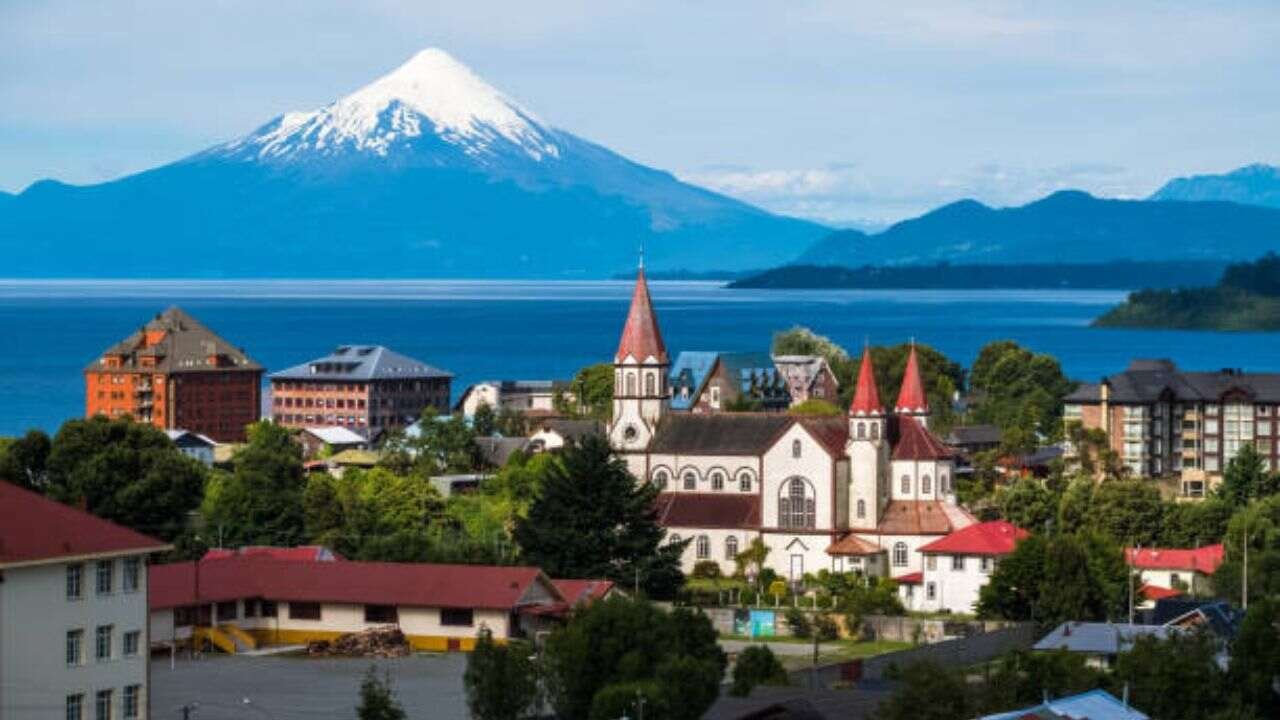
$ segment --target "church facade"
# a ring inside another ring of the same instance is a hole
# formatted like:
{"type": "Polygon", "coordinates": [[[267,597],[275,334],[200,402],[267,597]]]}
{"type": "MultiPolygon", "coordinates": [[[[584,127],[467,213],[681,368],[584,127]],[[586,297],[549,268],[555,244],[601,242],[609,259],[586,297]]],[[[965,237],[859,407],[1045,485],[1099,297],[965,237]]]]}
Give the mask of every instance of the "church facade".
{"type": "Polygon", "coordinates": [[[765,565],[792,581],[822,569],[898,577],[923,571],[921,547],[977,521],[956,503],[953,453],[928,429],[929,409],[914,348],[909,358],[900,394],[891,411],[881,404],[869,352],[864,353],[854,400],[844,417],[808,417],[774,413],[675,413],[670,411],[669,361],[642,268],[638,275],[614,364],[613,419],[608,429],[611,446],[635,476],[659,487],[658,515],[671,540],[691,539],[682,561],[686,573],[700,561],[715,561],[726,574],[735,571],[734,557],[759,537],[770,550],[765,565]]]}

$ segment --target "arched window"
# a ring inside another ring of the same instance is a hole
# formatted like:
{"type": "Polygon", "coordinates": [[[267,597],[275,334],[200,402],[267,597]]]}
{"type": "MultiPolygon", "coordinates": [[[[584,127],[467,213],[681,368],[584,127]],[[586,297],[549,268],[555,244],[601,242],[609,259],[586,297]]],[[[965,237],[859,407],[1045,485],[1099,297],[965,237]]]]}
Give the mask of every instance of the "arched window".
{"type": "Polygon", "coordinates": [[[668,537],[669,544],[676,544],[680,543],[682,539],[679,534],[672,533],[668,537]]]}
{"type": "Polygon", "coordinates": [[[669,479],[669,473],[664,469],[658,469],[653,472],[652,480],[654,485],[660,490],[664,490],[668,487],[669,479]]]}
{"type": "Polygon", "coordinates": [[[738,554],[738,539],[734,536],[729,536],[725,541],[725,556],[727,560],[735,560],[738,554]]]}
{"type": "Polygon", "coordinates": [[[931,494],[932,490],[932,480],[930,475],[926,474],[921,477],[921,492],[925,495],[931,494]]]}
{"type": "Polygon", "coordinates": [[[864,438],[866,434],[866,424],[862,422],[858,422],[856,428],[856,437],[860,439],[864,438]]]}
{"type": "Polygon", "coordinates": [[[911,481],[909,475],[903,475],[901,478],[901,494],[907,495],[911,493],[911,481]]]}
{"type": "Polygon", "coordinates": [[[717,470],[710,473],[711,486],[714,491],[722,491],[724,488],[724,473],[717,470]]]}
{"type": "Polygon", "coordinates": [[[871,427],[870,433],[872,439],[879,439],[880,433],[880,427],[879,423],[872,422],[871,427]]]}
{"type": "Polygon", "coordinates": [[[697,559],[702,560],[709,559],[710,555],[710,541],[708,535],[699,535],[696,540],[696,555],[697,559]]]}
{"type": "Polygon", "coordinates": [[[651,372],[645,374],[645,395],[651,397],[657,394],[656,385],[656,374],[651,372]]]}
{"type": "Polygon", "coordinates": [[[697,475],[691,470],[684,472],[683,479],[683,486],[685,490],[696,490],[697,475]]]}
{"type": "Polygon", "coordinates": [[[866,501],[861,499],[857,501],[856,512],[858,518],[863,520],[866,516],[866,501]]]}
{"type": "Polygon", "coordinates": [[[633,398],[636,394],[636,378],[634,372],[628,372],[626,375],[626,395],[633,398]]]}
{"type": "Polygon", "coordinates": [[[743,492],[750,492],[752,489],[752,478],[749,471],[742,471],[739,475],[739,489],[743,492]]]}
{"type": "Polygon", "coordinates": [[[939,488],[941,493],[946,494],[950,494],[949,476],[945,474],[940,476],[939,483],[939,488]]]}
{"type": "Polygon", "coordinates": [[[800,458],[802,454],[802,445],[801,440],[797,439],[793,440],[792,447],[792,454],[793,458],[800,458]]]}
{"type": "Polygon", "coordinates": [[[908,561],[908,551],[906,543],[899,541],[893,547],[893,565],[896,567],[903,567],[907,565],[908,561]]]}
{"type": "Polygon", "coordinates": [[[784,528],[815,528],[815,494],[811,489],[808,482],[802,478],[797,477],[789,480],[780,488],[780,494],[778,506],[778,526],[784,528]]]}

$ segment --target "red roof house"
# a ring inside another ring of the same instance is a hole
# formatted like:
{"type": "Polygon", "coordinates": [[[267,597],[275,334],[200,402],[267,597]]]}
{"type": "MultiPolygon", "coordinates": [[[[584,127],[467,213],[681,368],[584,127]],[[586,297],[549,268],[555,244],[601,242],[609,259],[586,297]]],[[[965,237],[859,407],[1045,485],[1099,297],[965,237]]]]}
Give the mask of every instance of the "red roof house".
{"type": "Polygon", "coordinates": [[[292,547],[256,546],[246,546],[234,549],[228,548],[217,548],[208,550],[201,560],[210,560],[241,556],[249,556],[266,557],[280,560],[303,561],[345,561],[344,557],[322,546],[315,545],[292,547]]]}
{"type": "Polygon", "coordinates": [[[1129,565],[1134,568],[1152,570],[1182,570],[1212,575],[1222,563],[1224,558],[1224,548],[1222,544],[1216,544],[1194,549],[1146,548],[1125,548],[1125,554],[1129,565]]]}
{"type": "Polygon", "coordinates": [[[166,551],[171,547],[163,542],[7,482],[0,481],[0,569],[72,560],[166,551]]]}
{"type": "Polygon", "coordinates": [[[1013,552],[1017,542],[1029,536],[1028,532],[1004,520],[999,520],[975,524],[951,533],[940,539],[922,546],[919,552],[927,554],[935,553],[940,554],[989,556],[1007,555],[1013,552]]]}

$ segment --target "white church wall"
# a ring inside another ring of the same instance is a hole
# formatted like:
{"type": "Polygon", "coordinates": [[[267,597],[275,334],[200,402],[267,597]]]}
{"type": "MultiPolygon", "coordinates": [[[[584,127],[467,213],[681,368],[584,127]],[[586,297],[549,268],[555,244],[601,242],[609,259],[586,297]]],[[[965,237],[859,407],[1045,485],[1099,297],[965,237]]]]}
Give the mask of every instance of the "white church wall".
{"type": "Polygon", "coordinates": [[[759,492],[760,457],[755,456],[685,455],[663,454],[651,454],[649,458],[649,477],[651,481],[661,472],[665,472],[669,480],[665,491],[676,492],[696,492],[703,493],[720,492],[742,494],[754,494],[759,492]],[[721,472],[724,479],[723,490],[713,490],[712,472],[721,472]],[[684,475],[692,471],[695,476],[695,488],[691,491],[685,490],[684,475]],[[749,480],[748,489],[742,490],[742,481],[744,477],[749,480]]]}
{"type": "Polygon", "coordinates": [[[814,529],[831,530],[833,526],[835,491],[833,486],[835,462],[830,453],[798,423],[789,428],[765,453],[763,459],[764,474],[762,504],[762,526],[766,528],[779,528],[778,501],[784,485],[793,478],[803,478],[814,495],[815,507],[814,529]]]}

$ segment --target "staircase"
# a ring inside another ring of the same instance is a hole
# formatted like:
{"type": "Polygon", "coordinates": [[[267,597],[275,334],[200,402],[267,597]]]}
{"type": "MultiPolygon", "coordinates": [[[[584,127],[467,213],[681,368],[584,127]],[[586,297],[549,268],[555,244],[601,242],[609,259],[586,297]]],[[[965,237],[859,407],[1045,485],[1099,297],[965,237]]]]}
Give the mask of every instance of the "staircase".
{"type": "Polygon", "coordinates": [[[222,651],[229,654],[237,654],[239,647],[235,640],[228,634],[215,627],[194,627],[192,638],[198,645],[205,641],[222,651]]]}
{"type": "Polygon", "coordinates": [[[218,626],[218,629],[229,637],[234,643],[238,652],[244,652],[258,649],[258,644],[255,638],[247,632],[235,625],[230,623],[218,626]]]}

